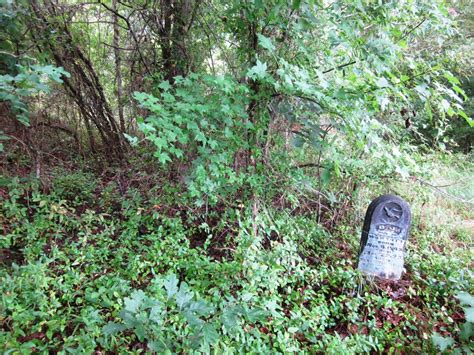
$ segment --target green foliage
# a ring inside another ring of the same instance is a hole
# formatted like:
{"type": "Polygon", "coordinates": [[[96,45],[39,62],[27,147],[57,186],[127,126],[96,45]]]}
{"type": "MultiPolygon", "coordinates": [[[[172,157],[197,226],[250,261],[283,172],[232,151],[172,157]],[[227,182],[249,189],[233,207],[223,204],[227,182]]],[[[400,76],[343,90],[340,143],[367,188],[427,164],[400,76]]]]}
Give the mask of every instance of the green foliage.
{"type": "Polygon", "coordinates": [[[0,4],[0,30],[3,35],[3,39],[0,43],[0,74],[2,75],[14,68],[17,63],[17,59],[14,53],[16,48],[15,47],[16,43],[21,36],[22,31],[24,31],[24,25],[21,20],[24,11],[16,7],[14,1],[2,1],[0,4]]]}
{"type": "Polygon", "coordinates": [[[159,86],[162,91],[158,98],[144,93],[134,93],[141,106],[153,113],[139,124],[140,129],[156,148],[155,155],[163,166],[173,161],[190,167],[185,173],[190,197],[196,199],[199,206],[205,203],[215,204],[221,196],[234,192],[240,188],[245,181],[245,174],[237,174],[233,166],[235,153],[250,149],[245,139],[247,132],[252,130],[253,126],[245,112],[247,88],[226,77],[218,77],[191,75],[185,78],[176,78],[173,90],[168,81],[162,82],[159,86]]]}
{"type": "Polygon", "coordinates": [[[464,311],[466,321],[461,327],[460,340],[464,350],[468,348],[472,351],[474,344],[473,337],[474,339],[474,295],[464,292],[460,292],[456,297],[460,302],[464,311]]]}
{"type": "MultiPolygon", "coordinates": [[[[131,352],[141,349],[158,353],[201,352],[334,352],[354,353],[392,351],[431,352],[437,349],[469,349],[472,326],[469,320],[473,289],[469,247],[447,227],[421,227],[420,215],[432,201],[408,184],[414,215],[414,223],[406,263],[407,273],[399,284],[384,284],[368,281],[356,271],[359,233],[351,224],[328,233],[317,223],[314,216],[293,215],[292,209],[276,209],[271,206],[262,206],[266,211],[258,216],[259,234],[252,234],[254,222],[251,211],[237,207],[228,209],[215,221],[211,212],[206,220],[194,210],[175,212],[175,205],[186,201],[170,190],[160,190],[160,206],[144,192],[131,188],[121,197],[116,193],[117,185],[110,183],[101,190],[99,184],[86,184],[94,178],[88,174],[76,172],[68,176],[63,172],[53,180],[51,194],[41,194],[35,184],[13,180],[8,186],[8,195],[0,206],[0,218],[6,227],[0,252],[12,256],[0,265],[0,341],[3,351],[33,352],[67,351],[89,353],[97,350],[131,352]],[[76,180],[83,190],[95,191],[93,200],[84,194],[73,195],[76,180]],[[467,321],[456,316],[460,309],[455,296],[460,300],[467,321]]],[[[448,167],[458,166],[450,159],[448,167]]]]}
{"type": "Polygon", "coordinates": [[[81,172],[64,174],[64,170],[60,169],[56,169],[53,174],[53,178],[51,182],[52,188],[54,189],[55,193],[60,199],[69,201],[72,203],[91,203],[94,199],[94,191],[97,187],[97,180],[92,173],[85,173],[81,172]]]}
{"type": "MultiPolygon", "coordinates": [[[[6,0],[0,2],[0,32],[2,35],[2,40],[0,44],[0,103],[6,104],[5,118],[9,118],[7,112],[11,112],[23,125],[29,126],[29,102],[32,98],[41,94],[46,94],[50,92],[50,87],[52,82],[63,83],[61,76],[69,77],[71,75],[61,67],[55,67],[51,65],[32,64],[35,63],[45,63],[41,60],[35,59],[23,53],[20,49],[25,44],[22,37],[27,30],[25,24],[29,22],[27,12],[22,6],[22,2],[6,0]]],[[[4,135],[4,131],[0,129],[0,141],[9,140],[8,136],[4,135]]],[[[0,152],[4,151],[4,145],[0,142],[0,152]]]]}
{"type": "Polygon", "coordinates": [[[9,102],[13,112],[21,123],[27,126],[29,125],[28,112],[28,108],[25,99],[39,93],[49,93],[48,81],[59,83],[63,82],[61,78],[62,74],[67,77],[71,76],[61,67],[57,68],[50,65],[44,66],[36,65],[26,66],[18,65],[18,74],[14,76],[8,75],[0,75],[0,100],[9,102]]]}
{"type": "Polygon", "coordinates": [[[241,316],[253,321],[264,318],[265,312],[245,309],[247,307],[237,306],[231,302],[222,304],[222,310],[217,311],[203,300],[198,298],[185,282],[179,283],[176,275],[172,274],[163,279],[155,278],[148,288],[155,296],[154,298],[147,296],[142,290],[134,291],[130,298],[125,298],[124,303],[125,307],[120,314],[123,324],[117,323],[108,323],[103,329],[105,335],[112,336],[132,328],[139,341],[145,341],[149,349],[158,352],[179,352],[178,343],[186,349],[198,349],[203,352],[209,352],[211,347],[219,341],[220,337],[218,330],[222,327],[228,331],[232,331],[237,325],[241,316]],[[170,322],[175,323],[177,328],[173,330],[164,326],[170,322]],[[184,335],[177,329],[185,329],[184,335]]]}
{"type": "Polygon", "coordinates": [[[434,345],[442,352],[456,345],[455,349],[457,350],[462,349],[464,353],[468,353],[472,352],[474,346],[474,342],[470,339],[474,337],[474,331],[473,327],[474,321],[474,298],[471,294],[464,292],[460,292],[456,297],[460,302],[463,307],[466,322],[460,326],[461,329],[459,337],[459,344],[451,336],[444,337],[435,332],[431,338],[434,345]]]}
{"type": "Polygon", "coordinates": [[[474,296],[465,292],[460,292],[456,297],[460,302],[463,307],[465,313],[465,317],[467,322],[474,323],[474,296]]]}
{"type": "Polygon", "coordinates": [[[255,197],[263,195],[272,198],[282,187],[301,190],[302,181],[313,190],[325,193],[329,202],[338,202],[338,196],[329,196],[350,177],[356,186],[376,177],[395,175],[405,178],[420,173],[412,157],[422,144],[445,147],[447,140],[444,136],[451,119],[463,117],[471,125],[471,120],[462,108],[467,96],[460,82],[441,58],[433,57],[428,51],[418,56],[410,49],[429,39],[435,31],[442,42],[453,35],[449,13],[442,2],[388,3],[373,4],[356,2],[326,6],[312,2],[299,2],[292,7],[277,1],[242,6],[239,2],[219,9],[227,20],[222,24],[223,40],[230,35],[240,45],[236,55],[241,69],[239,73],[224,70],[224,75],[189,74],[186,78],[176,77],[173,83],[166,81],[157,85],[157,96],[141,93],[134,95],[138,102],[151,113],[139,126],[147,139],[153,142],[158,160],[167,167],[174,164],[185,166],[184,178],[190,197],[200,205],[213,205],[239,193],[255,197]],[[312,172],[295,170],[288,167],[309,159],[316,160],[318,180],[312,179],[312,172]],[[357,21],[346,22],[346,17],[356,17],[357,21]],[[362,161],[365,157],[371,160],[370,167],[362,161]],[[239,167],[239,153],[245,160],[239,167]],[[290,137],[293,144],[292,150],[288,149],[290,137]],[[282,134],[286,130],[286,143],[282,139],[282,134]],[[296,125],[299,131],[289,134],[296,125]],[[254,39],[249,41],[249,28],[254,39]]]}
{"type": "Polygon", "coordinates": [[[454,344],[454,340],[450,337],[443,337],[436,333],[432,336],[432,338],[433,344],[442,352],[443,352],[449,347],[454,344]]]}

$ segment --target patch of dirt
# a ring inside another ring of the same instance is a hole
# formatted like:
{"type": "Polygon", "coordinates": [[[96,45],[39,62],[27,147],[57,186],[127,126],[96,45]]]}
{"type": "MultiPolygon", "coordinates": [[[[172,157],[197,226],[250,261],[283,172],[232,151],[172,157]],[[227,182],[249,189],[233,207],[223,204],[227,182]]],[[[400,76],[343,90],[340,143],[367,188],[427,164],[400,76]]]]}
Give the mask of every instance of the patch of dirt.
{"type": "Polygon", "coordinates": [[[24,257],[21,251],[20,250],[6,249],[0,249],[0,265],[9,266],[10,266],[14,263],[21,265],[24,261],[24,257]]]}

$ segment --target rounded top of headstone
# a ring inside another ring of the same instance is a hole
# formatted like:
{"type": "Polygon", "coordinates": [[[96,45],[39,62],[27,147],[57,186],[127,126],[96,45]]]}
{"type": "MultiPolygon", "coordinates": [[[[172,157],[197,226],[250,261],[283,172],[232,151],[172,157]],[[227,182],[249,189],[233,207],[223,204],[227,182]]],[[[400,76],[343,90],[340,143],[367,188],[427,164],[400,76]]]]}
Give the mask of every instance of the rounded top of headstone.
{"type": "Polygon", "coordinates": [[[370,211],[371,207],[373,207],[382,203],[388,203],[392,202],[396,204],[398,204],[405,209],[411,210],[410,209],[408,203],[400,197],[395,195],[390,194],[386,194],[378,197],[372,201],[368,208],[370,211]]]}
{"type": "Polygon", "coordinates": [[[371,224],[380,224],[395,225],[407,230],[408,231],[411,221],[411,212],[408,203],[400,197],[392,194],[385,194],[373,200],[367,209],[366,218],[364,222],[364,230],[367,234],[371,224]]]}

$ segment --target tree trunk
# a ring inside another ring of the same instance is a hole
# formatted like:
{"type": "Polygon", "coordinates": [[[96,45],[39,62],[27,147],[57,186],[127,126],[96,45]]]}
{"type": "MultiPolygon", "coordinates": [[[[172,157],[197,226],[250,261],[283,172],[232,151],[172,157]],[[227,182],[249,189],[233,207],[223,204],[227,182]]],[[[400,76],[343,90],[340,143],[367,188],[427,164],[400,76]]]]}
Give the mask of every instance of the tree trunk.
{"type": "Polygon", "coordinates": [[[118,162],[123,159],[125,143],[105,96],[103,88],[90,60],[83,52],[72,36],[66,21],[60,22],[51,20],[58,16],[54,3],[46,0],[40,5],[37,0],[31,0],[30,3],[33,11],[40,21],[34,24],[34,29],[39,35],[35,40],[45,42],[45,46],[49,49],[58,66],[62,67],[71,74],[70,78],[63,77],[66,91],[76,103],[85,121],[90,121],[95,125],[101,137],[104,146],[118,162]]]}
{"type": "Polygon", "coordinates": [[[117,9],[117,0],[113,0],[112,5],[114,10],[113,17],[113,27],[114,31],[113,42],[114,47],[115,67],[116,90],[117,98],[118,116],[119,114],[120,129],[121,133],[124,133],[126,129],[123,109],[122,94],[123,91],[122,86],[121,63],[120,46],[120,35],[118,22],[117,9]]]}
{"type": "Polygon", "coordinates": [[[186,48],[186,40],[188,33],[193,21],[193,17],[198,5],[198,1],[192,0],[162,0],[161,5],[162,14],[161,19],[162,24],[160,32],[163,66],[165,80],[172,82],[175,76],[185,76],[191,63],[191,59],[186,48]]]}

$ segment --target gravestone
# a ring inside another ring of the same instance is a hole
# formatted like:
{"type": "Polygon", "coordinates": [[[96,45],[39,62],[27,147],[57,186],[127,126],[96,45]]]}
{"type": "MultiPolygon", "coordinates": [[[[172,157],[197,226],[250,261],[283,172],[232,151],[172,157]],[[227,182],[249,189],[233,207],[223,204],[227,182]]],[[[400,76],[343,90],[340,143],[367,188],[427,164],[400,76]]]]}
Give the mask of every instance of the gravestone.
{"type": "Polygon", "coordinates": [[[358,269],[366,274],[377,276],[385,279],[396,280],[400,280],[404,267],[404,260],[405,248],[409,232],[411,220],[411,212],[409,206],[404,200],[397,196],[391,195],[383,195],[372,201],[367,210],[364,222],[362,233],[358,269]]]}

